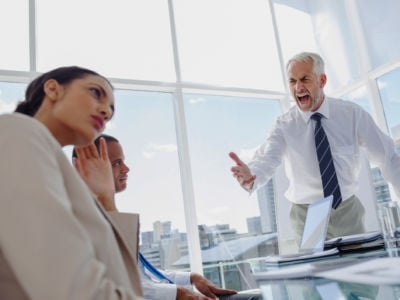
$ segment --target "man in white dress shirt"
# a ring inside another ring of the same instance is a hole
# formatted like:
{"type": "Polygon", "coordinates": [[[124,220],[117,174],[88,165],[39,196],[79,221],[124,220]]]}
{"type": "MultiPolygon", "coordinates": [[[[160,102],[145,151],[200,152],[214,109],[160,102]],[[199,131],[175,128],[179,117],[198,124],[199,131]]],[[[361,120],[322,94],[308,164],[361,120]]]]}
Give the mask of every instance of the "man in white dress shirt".
{"type": "MultiPolygon", "coordinates": [[[[193,272],[189,272],[157,270],[170,281],[162,280],[150,272],[148,268],[145,268],[144,264],[139,260],[138,267],[141,278],[141,283],[145,299],[158,300],[183,300],[187,299],[200,300],[218,299],[235,300],[257,300],[262,299],[262,295],[258,293],[244,294],[239,294],[233,290],[223,289],[219,288],[200,274],[193,272]],[[200,293],[193,291],[192,286],[196,288],[200,293]]],[[[112,175],[116,193],[126,190],[127,185],[128,173],[130,169],[125,163],[125,159],[122,147],[117,139],[109,135],[103,134],[94,141],[98,151],[101,151],[100,138],[105,139],[109,162],[111,163],[112,175]]],[[[77,168],[80,173],[86,173],[82,177],[93,191],[96,189],[90,185],[93,185],[93,180],[85,180],[85,177],[96,177],[98,183],[104,181],[100,175],[105,173],[104,169],[96,167],[96,155],[91,156],[89,148],[83,149],[86,154],[86,165],[91,159],[92,167],[86,167],[85,170],[77,168]]],[[[117,210],[113,197],[109,202],[100,204],[109,212],[115,212],[117,210]]],[[[72,156],[76,157],[75,150],[72,156]]],[[[80,160],[85,159],[81,156],[80,160]]],[[[100,153],[99,157],[103,156],[100,153]]]]}
{"type": "Polygon", "coordinates": [[[251,162],[245,164],[233,151],[229,154],[236,165],[231,168],[233,175],[244,189],[251,193],[266,183],[273,175],[277,167],[284,161],[286,174],[289,180],[289,187],[285,194],[292,203],[290,218],[297,242],[299,242],[303,229],[306,212],[308,205],[324,196],[314,137],[314,129],[317,122],[310,117],[317,112],[322,115],[321,122],[329,143],[340,189],[342,201],[336,209],[332,209],[327,238],[364,232],[364,218],[365,210],[359,199],[355,195],[359,178],[361,149],[365,150],[370,160],[374,162],[381,168],[384,178],[393,184],[397,195],[400,196],[400,157],[396,152],[393,140],[379,129],[369,114],[358,105],[348,101],[326,97],[324,93],[324,87],[327,81],[322,58],[318,54],[305,52],[296,55],[288,61],[286,67],[288,82],[292,96],[297,104],[278,118],[265,143],[258,148],[251,162]]]}

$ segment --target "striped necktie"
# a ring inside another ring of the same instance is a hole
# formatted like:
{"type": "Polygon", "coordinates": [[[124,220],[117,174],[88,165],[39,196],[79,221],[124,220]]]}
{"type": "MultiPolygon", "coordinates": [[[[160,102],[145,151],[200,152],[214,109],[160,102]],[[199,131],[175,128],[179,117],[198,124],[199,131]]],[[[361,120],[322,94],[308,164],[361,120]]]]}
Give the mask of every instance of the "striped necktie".
{"type": "Polygon", "coordinates": [[[163,274],[156,268],[146,259],[144,257],[140,252],[139,254],[139,259],[142,265],[154,276],[160,280],[165,281],[169,282],[167,283],[173,284],[173,281],[172,281],[163,274]]]}
{"type": "Polygon", "coordinates": [[[324,194],[324,198],[330,195],[334,196],[332,206],[335,209],[341,204],[342,198],[340,189],[333,161],[328,139],[323,128],[321,124],[321,118],[323,116],[319,113],[315,113],[310,117],[317,122],[316,123],[314,134],[317,154],[321,176],[324,194]]]}

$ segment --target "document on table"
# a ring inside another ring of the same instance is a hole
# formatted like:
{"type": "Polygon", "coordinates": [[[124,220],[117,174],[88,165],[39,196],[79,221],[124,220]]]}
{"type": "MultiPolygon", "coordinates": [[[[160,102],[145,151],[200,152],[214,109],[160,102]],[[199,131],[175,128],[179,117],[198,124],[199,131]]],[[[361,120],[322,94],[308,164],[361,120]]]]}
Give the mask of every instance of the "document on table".
{"type": "Polygon", "coordinates": [[[319,272],[325,271],[342,267],[343,266],[347,266],[357,262],[357,260],[353,258],[333,258],[335,259],[323,260],[310,263],[296,264],[295,265],[270,268],[262,272],[257,272],[253,273],[253,277],[257,280],[261,281],[264,280],[287,279],[297,278],[301,278],[313,276],[319,272]]]}
{"type": "Polygon", "coordinates": [[[383,240],[382,233],[378,231],[371,231],[373,232],[368,232],[359,234],[355,234],[346,236],[338,237],[325,241],[325,248],[329,248],[348,245],[359,244],[371,242],[378,240],[383,240]]]}
{"type": "Polygon", "coordinates": [[[342,281],[365,284],[380,285],[385,285],[400,284],[400,257],[386,257],[384,258],[379,258],[356,264],[347,267],[343,267],[327,271],[317,272],[319,271],[314,272],[314,276],[322,277],[342,281]]]}
{"type": "Polygon", "coordinates": [[[262,272],[254,273],[253,276],[255,280],[269,280],[282,279],[297,278],[308,277],[312,275],[313,273],[314,267],[310,264],[302,264],[300,265],[292,266],[274,269],[262,272]]]}
{"type": "Polygon", "coordinates": [[[302,253],[277,256],[269,256],[265,258],[265,262],[267,266],[274,266],[288,264],[302,263],[321,259],[333,256],[338,255],[339,252],[337,248],[333,248],[333,249],[317,252],[308,254],[300,254],[302,253]]]}

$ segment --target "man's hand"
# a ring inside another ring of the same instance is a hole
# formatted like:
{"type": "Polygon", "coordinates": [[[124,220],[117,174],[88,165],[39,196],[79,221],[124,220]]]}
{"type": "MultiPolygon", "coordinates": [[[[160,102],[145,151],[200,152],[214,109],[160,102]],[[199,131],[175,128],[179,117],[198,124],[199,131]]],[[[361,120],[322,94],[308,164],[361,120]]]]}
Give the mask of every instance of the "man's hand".
{"type": "Polygon", "coordinates": [[[230,152],[229,155],[232,160],[237,164],[231,168],[233,175],[238,181],[243,188],[247,191],[251,191],[253,187],[256,176],[251,174],[249,167],[242,161],[239,158],[234,152],[230,152]]]}
{"type": "Polygon", "coordinates": [[[177,290],[176,300],[214,300],[219,298],[210,298],[199,293],[193,291],[187,288],[180,286],[179,287],[178,285],[177,290]]]}
{"type": "Polygon", "coordinates": [[[79,174],[107,211],[111,211],[116,210],[115,201],[114,202],[115,187],[112,174],[112,170],[107,151],[107,146],[104,138],[100,138],[100,152],[98,152],[96,146],[93,144],[84,147],[76,148],[77,158],[73,158],[73,163],[79,174]]]}
{"type": "Polygon", "coordinates": [[[191,277],[190,277],[192,285],[196,287],[197,290],[205,296],[207,297],[203,298],[193,298],[196,299],[218,299],[218,296],[223,295],[227,295],[236,294],[237,292],[233,290],[219,288],[212,283],[203,276],[199,274],[195,273],[191,273],[191,277]]]}

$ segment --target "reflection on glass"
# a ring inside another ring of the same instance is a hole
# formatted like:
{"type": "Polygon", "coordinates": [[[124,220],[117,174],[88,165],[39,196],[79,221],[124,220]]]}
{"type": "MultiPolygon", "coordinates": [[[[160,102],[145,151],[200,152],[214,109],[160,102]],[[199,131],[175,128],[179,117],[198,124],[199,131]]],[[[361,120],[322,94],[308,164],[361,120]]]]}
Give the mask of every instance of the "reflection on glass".
{"type": "Polygon", "coordinates": [[[386,202],[391,201],[389,186],[383,177],[381,170],[377,167],[371,167],[372,179],[374,184],[376,196],[379,203],[382,202],[386,202]]]}
{"type": "Polygon", "coordinates": [[[377,81],[381,98],[382,104],[384,109],[387,125],[390,130],[391,135],[394,140],[398,143],[400,142],[400,88],[399,84],[400,80],[400,68],[398,68],[378,78],[377,81]]]}
{"type": "MultiPolygon", "coordinates": [[[[400,153],[400,120],[399,116],[400,110],[400,89],[398,83],[400,79],[400,67],[394,70],[378,78],[377,77],[377,82],[387,125],[387,126],[396,146],[397,152],[400,153]]],[[[381,171],[375,167],[374,172],[376,178],[375,183],[378,198],[378,202],[386,202],[391,200],[389,187],[387,183],[386,183],[381,175],[381,171]]]]}
{"type": "Polygon", "coordinates": [[[16,106],[16,104],[24,98],[24,94],[26,86],[26,84],[19,83],[1,82],[0,83],[0,114],[2,113],[6,113],[13,112],[16,106]]]}
{"type": "Polygon", "coordinates": [[[397,289],[396,286],[371,285],[346,282],[332,280],[320,277],[310,277],[310,278],[295,280],[281,280],[261,281],[259,284],[264,297],[264,299],[297,300],[350,300],[363,299],[368,300],[381,299],[390,300],[399,299],[393,296],[397,289]]]}
{"type": "Polygon", "coordinates": [[[274,195],[272,182],[268,184],[256,194],[250,196],[243,190],[232,176],[230,170],[233,163],[227,154],[231,151],[235,151],[244,161],[250,160],[258,145],[264,141],[268,132],[276,118],[281,112],[279,101],[271,100],[209,95],[185,94],[184,101],[187,126],[196,205],[200,232],[200,241],[202,249],[203,265],[205,273],[218,277],[211,280],[221,285],[221,274],[223,270],[226,283],[230,282],[234,284],[228,288],[245,289],[250,288],[246,274],[250,271],[240,264],[243,259],[269,255],[277,251],[275,233],[271,233],[276,227],[274,216],[274,211],[267,209],[273,205],[274,195]],[[223,266],[219,265],[224,262],[223,266]]]}

